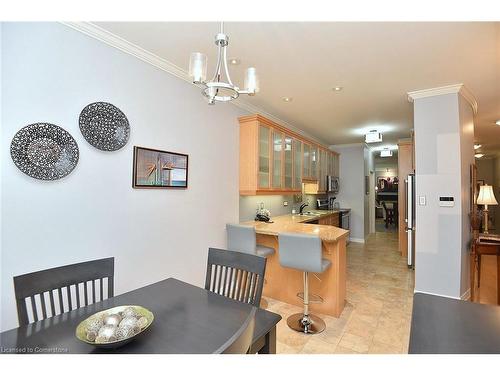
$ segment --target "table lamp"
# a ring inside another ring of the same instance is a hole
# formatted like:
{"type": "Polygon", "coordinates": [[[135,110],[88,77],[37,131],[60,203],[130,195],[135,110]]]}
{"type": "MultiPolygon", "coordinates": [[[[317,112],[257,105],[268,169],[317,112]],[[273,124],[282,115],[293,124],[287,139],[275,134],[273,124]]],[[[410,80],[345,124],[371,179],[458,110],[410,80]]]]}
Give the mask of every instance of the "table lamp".
{"type": "Polygon", "coordinates": [[[494,195],[493,190],[491,185],[482,185],[484,186],[480,186],[480,191],[476,203],[479,205],[484,205],[484,212],[485,220],[484,229],[484,233],[488,233],[488,205],[497,205],[498,203],[494,195]]]}

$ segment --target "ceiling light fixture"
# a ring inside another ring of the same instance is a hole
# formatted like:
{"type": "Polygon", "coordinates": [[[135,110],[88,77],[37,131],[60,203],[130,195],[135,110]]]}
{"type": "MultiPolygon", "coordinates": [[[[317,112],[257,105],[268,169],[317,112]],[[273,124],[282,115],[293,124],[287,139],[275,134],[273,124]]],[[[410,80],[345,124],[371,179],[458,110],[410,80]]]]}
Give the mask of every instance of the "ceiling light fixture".
{"type": "Polygon", "coordinates": [[[207,65],[207,57],[205,54],[198,52],[191,53],[189,64],[189,75],[194,83],[202,89],[202,93],[208,100],[208,104],[213,105],[216,101],[227,102],[238,98],[239,94],[255,95],[259,90],[259,82],[255,67],[250,67],[246,70],[244,86],[246,88],[243,90],[233,84],[230,77],[227,64],[227,47],[229,42],[229,38],[224,32],[224,25],[221,21],[219,33],[215,35],[215,43],[218,47],[217,58],[217,62],[214,74],[210,81],[206,81],[207,65]],[[223,80],[223,74],[225,74],[225,78],[227,82],[223,80]]]}
{"type": "Polygon", "coordinates": [[[482,145],[480,144],[475,144],[474,146],[474,150],[476,150],[482,147],[482,145]]]}
{"type": "Polygon", "coordinates": [[[482,153],[476,153],[475,156],[475,158],[481,158],[485,155],[482,153]]]}
{"type": "Polygon", "coordinates": [[[290,102],[294,99],[291,97],[284,97],[281,99],[285,102],[290,102]]]}
{"type": "Polygon", "coordinates": [[[500,120],[497,120],[496,123],[496,125],[500,126],[500,120]]]}
{"type": "Polygon", "coordinates": [[[365,142],[368,143],[373,143],[382,142],[382,134],[380,133],[376,130],[370,130],[365,136],[365,142]]]}
{"type": "Polygon", "coordinates": [[[239,65],[241,61],[238,59],[232,58],[234,59],[229,59],[229,63],[232,65],[239,65]]]}
{"type": "Polygon", "coordinates": [[[341,86],[337,86],[332,89],[336,92],[338,92],[342,91],[343,87],[341,86]]]}
{"type": "Polygon", "coordinates": [[[391,152],[393,151],[388,148],[386,148],[380,151],[380,157],[392,157],[393,153],[391,152]]]}

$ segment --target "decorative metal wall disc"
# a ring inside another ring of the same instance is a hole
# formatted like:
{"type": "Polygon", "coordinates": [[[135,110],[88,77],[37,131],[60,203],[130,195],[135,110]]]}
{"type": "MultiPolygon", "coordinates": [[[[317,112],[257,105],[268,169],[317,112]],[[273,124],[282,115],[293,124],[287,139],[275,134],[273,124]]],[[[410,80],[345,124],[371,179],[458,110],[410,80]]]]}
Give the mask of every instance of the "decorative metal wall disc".
{"type": "Polygon", "coordinates": [[[12,159],[17,167],[26,174],[34,178],[44,180],[56,180],[66,176],[74,169],[78,162],[79,156],[79,151],[77,143],[69,133],[60,127],[56,125],[48,123],[35,123],[26,126],[19,130],[15,135],[12,141],[10,150],[12,159]]]}
{"type": "Polygon", "coordinates": [[[93,146],[104,151],[114,151],[123,147],[128,141],[130,133],[130,128],[128,120],[124,113],[120,109],[109,103],[103,102],[97,102],[87,105],[82,111],[79,118],[79,123],[80,129],[85,139],[93,146]]]}

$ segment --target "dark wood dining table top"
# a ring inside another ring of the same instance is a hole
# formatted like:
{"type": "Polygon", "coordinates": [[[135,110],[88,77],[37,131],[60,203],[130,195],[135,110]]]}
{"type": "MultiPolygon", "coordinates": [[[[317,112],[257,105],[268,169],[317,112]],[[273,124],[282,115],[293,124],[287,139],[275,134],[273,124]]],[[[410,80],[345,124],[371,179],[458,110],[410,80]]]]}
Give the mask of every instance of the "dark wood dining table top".
{"type": "Polygon", "coordinates": [[[488,305],[420,293],[416,293],[414,297],[409,347],[409,354],[500,354],[500,306],[488,305]]]}
{"type": "MultiPolygon", "coordinates": [[[[243,323],[251,310],[251,305],[229,299],[173,278],[164,280],[64,314],[4,332],[0,334],[0,346],[3,353],[15,352],[28,353],[149,353],[167,354],[198,353],[212,353],[231,337],[243,323]],[[87,317],[99,311],[121,305],[141,305],[154,313],[154,320],[151,326],[131,342],[119,348],[110,350],[98,349],[77,339],[75,333],[77,325],[87,317]]],[[[273,329],[281,319],[280,315],[264,310],[257,310],[254,337],[254,343],[260,340],[273,329]]]]}

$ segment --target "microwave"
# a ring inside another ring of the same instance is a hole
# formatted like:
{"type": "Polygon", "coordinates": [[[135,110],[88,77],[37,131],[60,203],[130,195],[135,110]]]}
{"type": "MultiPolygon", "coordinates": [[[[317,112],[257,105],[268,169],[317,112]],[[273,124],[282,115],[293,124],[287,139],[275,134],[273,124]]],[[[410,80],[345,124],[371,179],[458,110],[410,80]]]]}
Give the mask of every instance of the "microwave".
{"type": "Polygon", "coordinates": [[[340,189],[339,181],[339,177],[333,176],[326,176],[327,180],[326,182],[327,190],[328,193],[331,193],[335,194],[339,193],[339,187],[340,189]]]}

